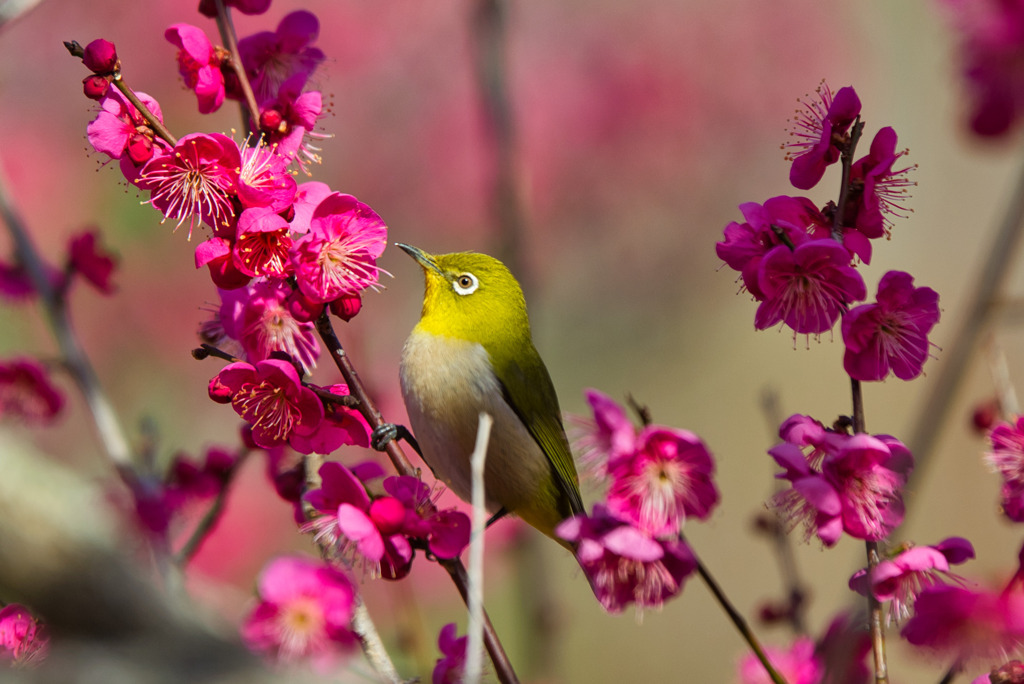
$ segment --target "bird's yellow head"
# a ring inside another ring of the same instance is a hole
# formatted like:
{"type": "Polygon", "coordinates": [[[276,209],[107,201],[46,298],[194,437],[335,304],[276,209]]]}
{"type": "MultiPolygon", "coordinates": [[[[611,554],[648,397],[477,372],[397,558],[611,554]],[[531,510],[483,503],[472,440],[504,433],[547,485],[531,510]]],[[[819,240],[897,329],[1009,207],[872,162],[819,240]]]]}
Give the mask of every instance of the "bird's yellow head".
{"type": "Polygon", "coordinates": [[[421,319],[417,328],[422,331],[480,343],[487,346],[496,344],[500,346],[517,339],[530,338],[530,327],[523,293],[514,276],[499,260],[483,254],[464,252],[439,255],[432,255],[406,244],[396,243],[421,265],[425,276],[425,289],[421,319]]]}

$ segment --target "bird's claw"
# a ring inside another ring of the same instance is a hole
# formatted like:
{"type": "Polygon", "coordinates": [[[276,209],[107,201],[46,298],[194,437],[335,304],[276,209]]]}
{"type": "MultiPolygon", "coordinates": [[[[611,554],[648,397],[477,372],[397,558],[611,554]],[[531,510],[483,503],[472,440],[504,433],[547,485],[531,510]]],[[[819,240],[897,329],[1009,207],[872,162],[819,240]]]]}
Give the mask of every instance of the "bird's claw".
{"type": "Polygon", "coordinates": [[[370,437],[370,446],[377,451],[384,451],[388,443],[398,438],[399,434],[399,430],[397,425],[392,423],[383,423],[373,430],[370,437]]]}

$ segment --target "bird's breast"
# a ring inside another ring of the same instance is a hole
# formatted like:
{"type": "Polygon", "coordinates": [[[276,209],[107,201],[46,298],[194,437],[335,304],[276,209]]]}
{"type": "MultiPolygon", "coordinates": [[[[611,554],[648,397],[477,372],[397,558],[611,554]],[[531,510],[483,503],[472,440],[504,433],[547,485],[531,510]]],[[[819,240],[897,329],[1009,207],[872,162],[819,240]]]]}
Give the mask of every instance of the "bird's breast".
{"type": "Polygon", "coordinates": [[[485,486],[489,510],[495,511],[503,506],[510,511],[520,508],[538,489],[551,480],[550,467],[544,454],[518,416],[507,403],[486,349],[478,343],[417,330],[411,334],[404,347],[400,371],[401,386],[411,425],[429,466],[461,498],[469,500],[471,492],[469,459],[474,447],[481,412],[487,412],[494,419],[486,463],[485,486]]]}

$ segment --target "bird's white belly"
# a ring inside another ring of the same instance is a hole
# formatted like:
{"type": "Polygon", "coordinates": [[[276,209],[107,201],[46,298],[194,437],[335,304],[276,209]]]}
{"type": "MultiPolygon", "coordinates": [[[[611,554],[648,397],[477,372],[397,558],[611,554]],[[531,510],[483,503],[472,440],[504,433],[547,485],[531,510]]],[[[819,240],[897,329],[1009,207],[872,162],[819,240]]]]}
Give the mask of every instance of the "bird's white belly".
{"type": "Polygon", "coordinates": [[[536,495],[538,485],[550,481],[551,468],[544,454],[522,422],[503,397],[501,386],[494,374],[487,352],[480,344],[414,330],[404,346],[400,371],[401,386],[411,425],[426,461],[438,478],[442,480],[461,498],[468,501],[471,494],[470,459],[475,443],[481,411],[490,414],[493,420],[485,470],[485,490],[488,508],[492,513],[503,507],[512,513],[536,495]]]}

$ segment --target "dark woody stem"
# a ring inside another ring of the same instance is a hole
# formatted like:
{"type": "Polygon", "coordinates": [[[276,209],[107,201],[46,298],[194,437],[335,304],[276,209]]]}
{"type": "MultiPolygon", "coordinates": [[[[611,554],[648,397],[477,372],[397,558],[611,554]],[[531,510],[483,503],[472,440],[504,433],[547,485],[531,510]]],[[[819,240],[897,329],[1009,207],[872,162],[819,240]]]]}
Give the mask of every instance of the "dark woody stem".
{"type": "Polygon", "coordinates": [[[215,0],[217,11],[216,21],[221,39],[231,56],[231,67],[235,73],[244,98],[242,117],[245,130],[251,134],[253,123],[258,129],[259,123],[258,119],[260,110],[258,105],[239,53],[237,39],[230,13],[222,0],[215,0]]]}
{"type": "Polygon", "coordinates": [[[841,184],[840,193],[832,230],[832,238],[843,243],[843,231],[845,216],[845,211],[850,189],[850,176],[855,150],[862,133],[864,125],[858,115],[851,128],[849,141],[841,153],[841,184]]]}
{"type": "MultiPolygon", "coordinates": [[[[332,326],[326,307],[316,322],[317,332],[348,386],[350,392],[359,402],[358,409],[373,430],[384,424],[383,417],[363,385],[355,369],[343,348],[332,326]]],[[[503,684],[518,684],[518,680],[501,642],[485,610],[483,618],[484,642],[499,680],[503,684]]],[[[438,561],[451,577],[464,601],[467,601],[469,584],[465,567],[459,558],[438,561]]],[[[413,466],[402,450],[397,441],[393,440],[386,445],[386,452],[395,468],[402,475],[418,476],[418,469],[413,466]]]]}
{"type": "Polygon", "coordinates": [[[243,447],[239,452],[234,464],[227,473],[227,477],[215,499],[198,524],[189,538],[175,556],[175,562],[180,566],[184,567],[193,557],[205,539],[219,520],[223,511],[230,485],[250,451],[243,447]]]}
{"type": "MultiPolygon", "coordinates": [[[[697,555],[692,546],[687,543],[693,555],[697,565],[697,571],[716,600],[764,667],[772,682],[776,684],[787,684],[781,674],[774,668],[763,649],[760,643],[744,618],[732,604],[714,578],[697,555]]],[[[681,539],[685,542],[685,538],[680,534],[681,539]]]]}

